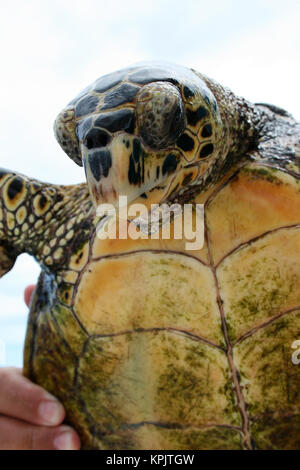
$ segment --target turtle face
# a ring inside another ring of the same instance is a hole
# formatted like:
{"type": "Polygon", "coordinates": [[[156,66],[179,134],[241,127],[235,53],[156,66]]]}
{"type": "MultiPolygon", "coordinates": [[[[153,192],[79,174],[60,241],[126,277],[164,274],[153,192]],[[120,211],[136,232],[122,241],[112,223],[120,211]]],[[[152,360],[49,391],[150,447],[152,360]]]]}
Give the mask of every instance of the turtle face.
{"type": "Polygon", "coordinates": [[[57,118],[55,128],[57,138],[62,147],[75,162],[84,166],[91,196],[96,206],[102,203],[117,204],[120,195],[127,196],[129,202],[154,189],[164,186],[167,194],[174,190],[174,180],[178,192],[194,182],[204,173],[217,157],[217,143],[221,136],[221,121],[216,100],[202,79],[189,69],[177,67],[164,69],[147,66],[128,69],[101,78],[74,100],[70,104],[57,118]]]}

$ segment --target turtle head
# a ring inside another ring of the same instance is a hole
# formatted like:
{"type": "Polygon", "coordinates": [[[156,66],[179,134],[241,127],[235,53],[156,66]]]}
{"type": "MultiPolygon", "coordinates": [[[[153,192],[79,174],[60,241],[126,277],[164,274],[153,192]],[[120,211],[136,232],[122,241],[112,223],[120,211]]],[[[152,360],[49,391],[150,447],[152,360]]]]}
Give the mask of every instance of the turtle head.
{"type": "Polygon", "coordinates": [[[184,190],[200,178],[212,164],[218,155],[218,142],[221,138],[222,124],[216,100],[204,81],[192,70],[179,67],[158,68],[147,66],[128,69],[102,77],[71,102],[60,114],[55,123],[55,132],[60,145],[75,162],[84,166],[91,196],[96,206],[103,203],[117,204],[119,196],[127,196],[129,202],[158,188],[163,188],[164,197],[184,190]]]}

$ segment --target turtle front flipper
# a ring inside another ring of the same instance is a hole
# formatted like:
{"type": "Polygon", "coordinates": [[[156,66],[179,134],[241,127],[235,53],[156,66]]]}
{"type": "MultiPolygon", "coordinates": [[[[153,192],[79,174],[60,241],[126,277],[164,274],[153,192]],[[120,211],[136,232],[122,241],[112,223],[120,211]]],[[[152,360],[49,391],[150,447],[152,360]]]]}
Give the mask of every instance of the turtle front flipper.
{"type": "Polygon", "coordinates": [[[86,232],[91,225],[86,222],[90,218],[93,210],[86,184],[70,186],[63,186],[44,183],[4,169],[0,169],[0,278],[12,268],[18,255],[25,252],[33,256],[42,266],[51,271],[64,268],[67,258],[67,254],[74,239],[82,236],[80,232],[86,232]]]}
{"type": "Polygon", "coordinates": [[[11,270],[14,265],[17,255],[15,252],[15,250],[8,245],[1,241],[0,244],[0,277],[1,277],[9,271],[11,270]]]}

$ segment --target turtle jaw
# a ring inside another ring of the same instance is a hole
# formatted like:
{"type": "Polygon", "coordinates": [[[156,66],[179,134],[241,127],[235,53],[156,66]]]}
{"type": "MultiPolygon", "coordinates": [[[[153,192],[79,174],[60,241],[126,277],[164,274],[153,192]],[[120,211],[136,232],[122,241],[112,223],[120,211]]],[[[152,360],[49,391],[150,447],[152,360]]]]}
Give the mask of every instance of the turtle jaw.
{"type": "Polygon", "coordinates": [[[111,204],[116,207],[118,205],[120,196],[126,196],[129,203],[162,183],[171,175],[176,173],[182,166],[180,155],[175,152],[154,152],[146,150],[138,137],[123,132],[112,138],[108,144],[102,147],[88,149],[83,141],[80,145],[81,153],[91,197],[95,207],[97,208],[102,204],[111,204]]]}

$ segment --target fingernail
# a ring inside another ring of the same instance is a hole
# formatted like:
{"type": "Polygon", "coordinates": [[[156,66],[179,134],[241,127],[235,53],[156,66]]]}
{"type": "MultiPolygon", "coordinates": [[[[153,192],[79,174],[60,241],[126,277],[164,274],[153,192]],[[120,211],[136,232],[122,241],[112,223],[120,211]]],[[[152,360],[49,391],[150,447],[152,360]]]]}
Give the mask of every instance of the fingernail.
{"type": "Polygon", "coordinates": [[[39,414],[41,418],[44,422],[46,424],[52,425],[56,425],[60,423],[63,418],[64,414],[64,410],[62,405],[57,401],[52,400],[50,401],[45,401],[40,403],[39,408],[39,414]]]}
{"type": "Polygon", "coordinates": [[[69,431],[64,431],[55,438],[53,442],[54,443],[54,447],[58,450],[76,450],[76,449],[73,442],[73,433],[69,431]]]}

